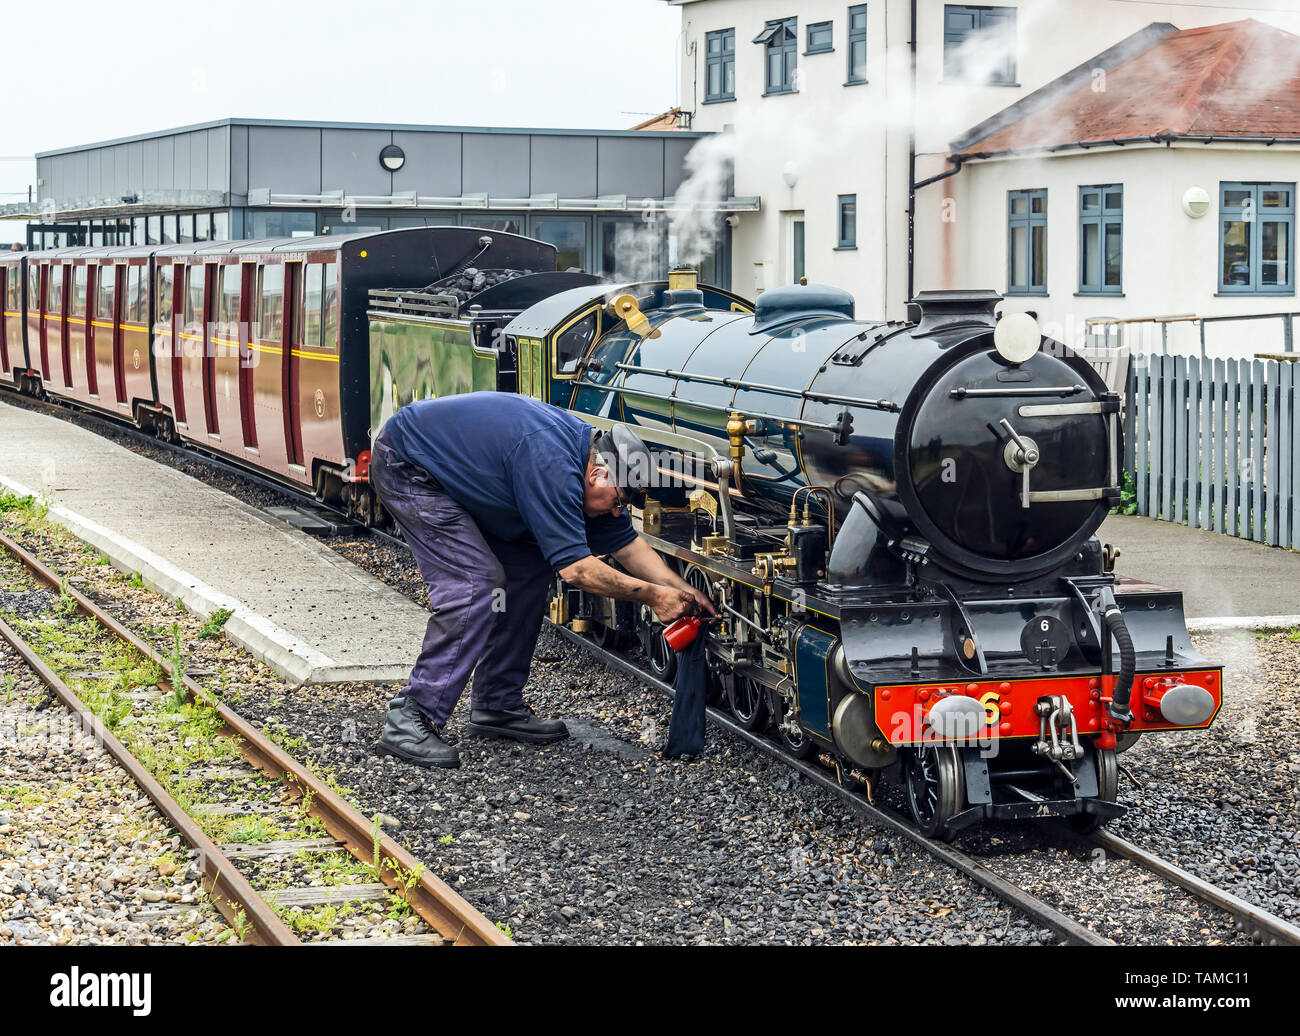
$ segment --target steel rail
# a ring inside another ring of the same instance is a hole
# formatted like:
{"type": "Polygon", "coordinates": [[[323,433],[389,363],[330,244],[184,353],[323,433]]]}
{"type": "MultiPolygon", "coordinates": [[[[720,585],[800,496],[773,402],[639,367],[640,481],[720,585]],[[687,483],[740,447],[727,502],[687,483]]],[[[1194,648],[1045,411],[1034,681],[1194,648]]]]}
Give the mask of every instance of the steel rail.
{"type": "MultiPolygon", "coordinates": [[[[356,858],[373,863],[375,842],[370,821],[251,723],[208,694],[191,678],[183,675],[182,682],[192,696],[218,712],[226,734],[234,739],[247,760],[300,796],[310,796],[308,812],[322,821],[330,835],[343,842],[356,858]]],[[[399,892],[432,929],[458,945],[511,945],[511,940],[443,881],[429,873],[416,858],[387,835],[381,833],[378,845],[381,864],[379,878],[399,892]],[[415,883],[408,890],[405,880],[418,873],[415,883]]],[[[73,587],[62,587],[59,576],[12,539],[0,533],[0,544],[52,589],[72,596],[82,614],[87,614],[162,668],[169,680],[173,678],[172,662],[73,587]]]]}
{"type": "MultiPolygon", "coordinates": [[[[981,862],[948,845],[931,841],[898,817],[868,802],[839,784],[833,777],[804,761],[793,758],[754,732],[748,731],[718,709],[710,707],[706,712],[710,721],[745,741],[770,757],[778,760],[837,796],[871,822],[905,838],[990,891],[1007,903],[1045,925],[1068,943],[1079,945],[1111,946],[1115,944],[999,875],[981,862]]],[[[586,640],[571,630],[551,623],[553,630],[609,666],[672,697],[674,688],[642,670],[633,663],[586,640]]]]}
{"type": "Polygon", "coordinates": [[[149,797],[162,814],[196,852],[210,898],[225,920],[237,930],[246,925],[250,931],[241,938],[252,944],[285,946],[300,945],[300,941],[215,843],[99,718],[30,647],[12,627],[0,618],[0,636],[9,643],[54,695],[81,719],[83,730],[91,734],[149,797]]]}
{"type": "Polygon", "coordinates": [[[1099,847],[1129,860],[1138,866],[1170,881],[1207,903],[1233,916],[1245,926],[1252,929],[1274,945],[1300,945],[1300,928],[1212,884],[1126,840],[1106,831],[1091,833],[1089,840],[1099,847]]]}

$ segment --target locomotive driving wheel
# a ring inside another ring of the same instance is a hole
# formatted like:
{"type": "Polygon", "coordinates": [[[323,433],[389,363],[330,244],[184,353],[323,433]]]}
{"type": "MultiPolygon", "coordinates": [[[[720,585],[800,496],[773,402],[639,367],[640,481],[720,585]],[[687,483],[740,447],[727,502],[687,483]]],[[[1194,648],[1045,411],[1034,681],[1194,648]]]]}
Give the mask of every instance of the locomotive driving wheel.
{"type": "Polygon", "coordinates": [[[764,686],[748,676],[734,675],[728,683],[727,690],[727,699],[730,710],[738,722],[745,730],[753,731],[762,727],[768,715],[766,690],[764,686]]]}
{"type": "Polygon", "coordinates": [[[908,753],[905,768],[908,801],[914,820],[922,833],[927,837],[949,841],[957,834],[948,825],[952,817],[965,806],[964,770],[955,748],[943,745],[925,745],[908,753]]]}
{"type": "MultiPolygon", "coordinates": [[[[687,564],[682,577],[695,589],[703,593],[706,597],[713,598],[713,587],[707,572],[696,564],[687,564]]],[[[709,705],[717,705],[722,702],[724,695],[723,681],[717,671],[710,666],[707,682],[707,700],[709,705]]],[[[708,627],[703,627],[700,636],[707,636],[708,627]]]]}
{"type": "MultiPolygon", "coordinates": [[[[1118,793],[1118,771],[1117,754],[1114,750],[1096,749],[1095,754],[1098,773],[1098,792],[1097,799],[1109,802],[1116,802],[1118,793]]],[[[1080,833],[1086,834],[1097,830],[1105,824],[1108,819],[1092,813],[1080,813],[1066,818],[1070,827],[1080,833]]]]}
{"type": "Polygon", "coordinates": [[[651,673],[656,679],[671,684],[676,674],[677,661],[676,654],[663,636],[665,626],[656,621],[654,614],[649,608],[641,605],[638,629],[642,650],[647,660],[651,673]]]}

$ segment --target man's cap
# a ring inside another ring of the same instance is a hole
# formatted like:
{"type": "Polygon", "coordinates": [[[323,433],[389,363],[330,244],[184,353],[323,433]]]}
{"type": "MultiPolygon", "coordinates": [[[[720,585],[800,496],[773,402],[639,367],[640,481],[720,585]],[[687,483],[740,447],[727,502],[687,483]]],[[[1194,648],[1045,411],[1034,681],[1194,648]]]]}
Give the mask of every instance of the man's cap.
{"type": "Polygon", "coordinates": [[[639,436],[624,424],[616,424],[611,429],[598,431],[595,438],[595,444],[598,455],[627,500],[638,508],[644,505],[645,491],[650,485],[655,462],[651,453],[639,436]]]}

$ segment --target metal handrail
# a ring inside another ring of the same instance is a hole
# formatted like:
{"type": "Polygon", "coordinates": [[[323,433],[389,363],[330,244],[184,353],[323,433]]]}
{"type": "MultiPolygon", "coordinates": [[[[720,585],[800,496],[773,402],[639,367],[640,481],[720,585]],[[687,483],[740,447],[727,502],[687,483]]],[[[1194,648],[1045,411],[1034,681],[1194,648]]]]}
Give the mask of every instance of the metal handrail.
{"type": "MultiPolygon", "coordinates": [[[[1161,355],[1168,355],[1168,325],[1176,323],[1195,323],[1199,325],[1200,357],[1206,358],[1206,345],[1205,328],[1207,324],[1255,320],[1282,320],[1283,326],[1284,354],[1294,353],[1294,320],[1300,316],[1300,311],[1282,311],[1278,312],[1205,316],[1190,314],[1120,318],[1112,317],[1094,317],[1084,318],[1085,333],[1092,334],[1093,328],[1137,324],[1155,324],[1161,327],[1161,355]]],[[[1116,350],[1125,348],[1122,332],[1116,350]]]]}

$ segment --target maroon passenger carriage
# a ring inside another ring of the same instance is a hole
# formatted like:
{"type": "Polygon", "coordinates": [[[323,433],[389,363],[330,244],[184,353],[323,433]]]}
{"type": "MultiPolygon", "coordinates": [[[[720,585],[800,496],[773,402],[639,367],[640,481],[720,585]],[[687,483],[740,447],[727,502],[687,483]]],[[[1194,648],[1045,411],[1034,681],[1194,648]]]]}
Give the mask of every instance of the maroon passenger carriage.
{"type": "Polygon", "coordinates": [[[370,444],[370,363],[367,317],[371,289],[418,289],[473,264],[550,274],[556,267],[555,247],[515,235],[455,226],[367,234],[139,247],[74,248],[0,255],[0,385],[99,412],[222,457],[319,497],[348,504],[363,520],[372,516],[366,474],[370,444]]]}

